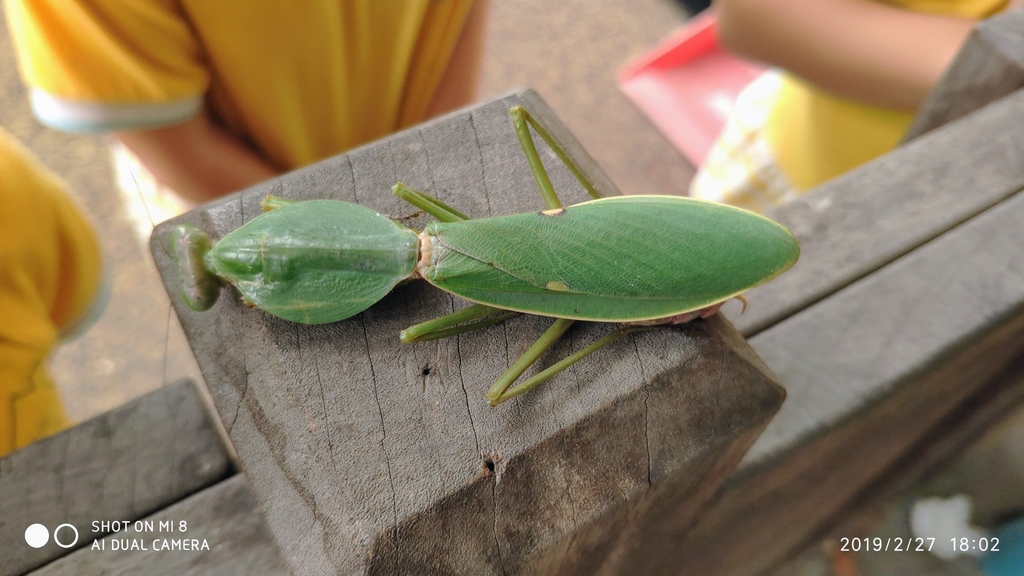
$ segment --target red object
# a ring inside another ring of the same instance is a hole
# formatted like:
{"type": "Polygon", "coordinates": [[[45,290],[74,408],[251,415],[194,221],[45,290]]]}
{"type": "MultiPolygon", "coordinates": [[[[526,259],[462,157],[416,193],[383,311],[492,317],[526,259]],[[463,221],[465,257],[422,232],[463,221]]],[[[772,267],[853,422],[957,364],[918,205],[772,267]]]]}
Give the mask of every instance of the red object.
{"type": "Polygon", "coordinates": [[[741,59],[726,52],[718,44],[715,28],[717,18],[713,13],[705,12],[671,35],[653,50],[626,66],[619,76],[619,87],[691,163],[700,165],[729,115],[739,92],[765,70],[763,66],[741,59]]]}

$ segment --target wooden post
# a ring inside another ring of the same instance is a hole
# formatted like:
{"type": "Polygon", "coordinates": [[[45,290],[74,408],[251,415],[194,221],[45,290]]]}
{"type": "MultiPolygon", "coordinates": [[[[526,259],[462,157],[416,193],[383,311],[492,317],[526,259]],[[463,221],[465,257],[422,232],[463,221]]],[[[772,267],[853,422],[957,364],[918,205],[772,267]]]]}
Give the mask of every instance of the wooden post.
{"type": "MultiPolygon", "coordinates": [[[[417,127],[254,188],[158,227],[152,242],[153,253],[213,397],[273,535],[296,574],[403,573],[467,574],[623,572],[670,559],[675,543],[777,409],[785,394],[731,326],[721,318],[629,337],[587,359],[532,392],[492,409],[482,399],[487,388],[551,321],[526,315],[497,327],[439,341],[405,346],[396,338],[401,329],[466,304],[418,282],[403,287],[356,318],[327,325],[305,326],[282,321],[242,305],[234,291],[228,289],[211,311],[195,313],[182,305],[176,268],[166,247],[171,226],[187,220],[219,238],[259,213],[259,199],[268,193],[294,198],[333,198],[357,202],[394,217],[415,212],[389,193],[397,180],[435,195],[473,217],[538,210],[543,205],[506,113],[512,104],[521,104],[543,122],[604,195],[618,193],[535,93],[524,91],[417,127]]],[[[543,143],[536,139],[555,186],[569,204],[589,198],[543,143]]],[[[614,327],[580,322],[550,356],[555,358],[585,346],[614,327]]],[[[407,224],[421,228],[425,218],[407,224]]]]}
{"type": "Polygon", "coordinates": [[[972,32],[936,87],[932,90],[903,139],[905,143],[933,129],[981,108],[1024,87],[1024,37],[1021,33],[1024,28],[1024,9],[1017,9],[1011,12],[998,15],[979,24],[972,32]]]}
{"type": "Polygon", "coordinates": [[[54,561],[110,533],[110,528],[94,531],[93,521],[133,521],[170,505],[225,478],[233,472],[232,462],[193,382],[179,381],[56,435],[30,445],[0,458],[0,575],[21,574],[54,561]],[[35,549],[26,544],[25,530],[33,523],[44,524],[51,537],[45,546],[35,549]],[[78,533],[77,545],[64,548],[54,543],[52,533],[61,523],[74,526],[60,531],[61,542],[71,544],[74,530],[78,533]]]}

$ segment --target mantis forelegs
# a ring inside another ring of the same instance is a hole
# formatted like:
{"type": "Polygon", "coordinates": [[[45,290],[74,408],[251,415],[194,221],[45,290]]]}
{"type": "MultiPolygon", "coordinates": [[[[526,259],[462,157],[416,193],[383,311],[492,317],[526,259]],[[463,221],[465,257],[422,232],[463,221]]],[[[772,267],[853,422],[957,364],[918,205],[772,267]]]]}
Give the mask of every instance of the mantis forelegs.
{"type": "Polygon", "coordinates": [[[413,189],[400,182],[393,186],[392,190],[394,194],[400,198],[433,216],[443,222],[452,222],[468,220],[471,219],[461,212],[438,199],[425,193],[413,189]]]}
{"type": "Polygon", "coordinates": [[[400,338],[403,343],[411,343],[434,340],[466,332],[491,326],[519,315],[519,312],[510,311],[480,304],[475,304],[462,309],[428,321],[409,327],[401,332],[400,338]]]}

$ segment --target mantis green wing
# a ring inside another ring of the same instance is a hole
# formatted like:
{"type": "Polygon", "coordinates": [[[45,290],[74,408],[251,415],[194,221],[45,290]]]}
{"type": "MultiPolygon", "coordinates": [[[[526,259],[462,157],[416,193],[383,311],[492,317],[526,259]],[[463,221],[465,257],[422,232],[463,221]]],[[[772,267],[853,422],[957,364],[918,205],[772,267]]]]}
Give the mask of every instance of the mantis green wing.
{"type": "Polygon", "coordinates": [[[450,223],[433,223],[425,230],[430,242],[430,263],[421,273],[433,285],[472,301],[504,309],[563,318],[609,322],[631,322],[664,318],[711,306],[771,279],[790,267],[800,254],[797,242],[788,230],[765,217],[733,207],[681,197],[663,196],[629,196],[600,199],[556,210],[450,223]]]}

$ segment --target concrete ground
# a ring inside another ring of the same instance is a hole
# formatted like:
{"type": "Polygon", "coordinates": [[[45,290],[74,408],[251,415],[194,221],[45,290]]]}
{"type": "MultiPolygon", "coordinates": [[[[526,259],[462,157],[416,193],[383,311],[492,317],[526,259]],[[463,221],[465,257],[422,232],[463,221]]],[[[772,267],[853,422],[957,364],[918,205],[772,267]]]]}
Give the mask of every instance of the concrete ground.
{"type": "MultiPolygon", "coordinates": [[[[525,85],[537,89],[624,193],[684,193],[694,171],[615,88],[615,75],[623,63],[654,45],[689,16],[671,0],[633,0],[625,3],[608,0],[501,0],[493,3],[481,93],[482,100],[525,85]]],[[[113,287],[113,298],[103,318],[85,336],[60,348],[50,362],[51,372],[63,394],[71,417],[78,421],[94,416],[183,376],[201,378],[148,253],[132,231],[128,208],[114,190],[105,137],[63,134],[42,127],[32,118],[4,24],[0,33],[0,124],[70,184],[73,192],[99,229],[113,287]]],[[[1007,431],[1024,430],[1024,413],[1001,432],[990,436],[970,455],[937,479],[965,486],[975,485],[997,466],[1024,486],[1024,443],[1006,444],[1007,431]],[[1020,465],[1005,471],[1007,459],[1020,465]]],[[[807,560],[798,573],[829,573],[819,554],[807,560]],[[813,571],[824,565],[826,572],[813,571]]],[[[864,566],[879,574],[894,572],[871,561],[864,566]]]]}

